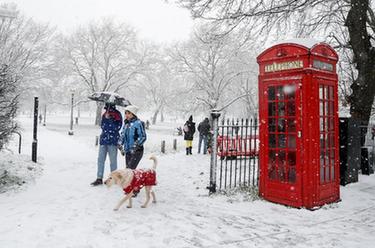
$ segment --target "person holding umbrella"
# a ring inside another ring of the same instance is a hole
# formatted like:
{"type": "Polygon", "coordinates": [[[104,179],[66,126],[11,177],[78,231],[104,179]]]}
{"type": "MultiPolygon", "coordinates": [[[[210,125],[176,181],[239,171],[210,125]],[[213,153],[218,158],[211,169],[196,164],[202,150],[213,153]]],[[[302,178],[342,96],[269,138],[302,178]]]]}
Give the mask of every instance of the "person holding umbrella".
{"type": "Polygon", "coordinates": [[[123,145],[124,150],[125,154],[126,168],[135,169],[138,165],[144,153],[144,149],[143,145],[147,138],[145,130],[144,123],[137,117],[138,107],[134,105],[130,105],[125,108],[125,116],[124,125],[120,140],[120,144],[123,145]]]}
{"type": "Polygon", "coordinates": [[[110,162],[110,166],[111,172],[117,169],[117,146],[120,136],[119,132],[122,126],[122,117],[120,112],[116,109],[115,104],[106,102],[104,107],[105,111],[102,116],[101,125],[102,131],[100,137],[100,143],[98,156],[97,163],[97,179],[90,184],[93,186],[97,186],[103,184],[103,178],[105,161],[108,153],[110,162]]]}

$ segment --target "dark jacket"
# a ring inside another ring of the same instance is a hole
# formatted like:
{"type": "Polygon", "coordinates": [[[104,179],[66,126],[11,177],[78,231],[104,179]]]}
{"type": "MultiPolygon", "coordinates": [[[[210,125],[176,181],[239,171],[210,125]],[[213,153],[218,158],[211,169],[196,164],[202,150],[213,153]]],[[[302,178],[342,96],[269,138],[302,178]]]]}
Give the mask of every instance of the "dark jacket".
{"type": "Polygon", "coordinates": [[[202,121],[198,126],[198,128],[197,128],[201,136],[202,135],[207,136],[210,130],[209,118],[208,120],[208,118],[204,118],[206,119],[202,121]]]}
{"type": "Polygon", "coordinates": [[[195,122],[194,124],[193,120],[191,115],[188,121],[187,120],[185,124],[184,125],[183,132],[184,130],[184,140],[193,140],[193,137],[196,130],[195,126],[195,122]]]}
{"type": "Polygon", "coordinates": [[[125,152],[130,152],[133,150],[142,149],[143,145],[147,138],[145,130],[142,121],[137,118],[133,118],[129,121],[125,120],[125,121],[123,130],[121,136],[121,144],[124,146],[125,152]]]}
{"type": "Polygon", "coordinates": [[[109,108],[103,113],[102,117],[101,126],[102,132],[100,136],[100,145],[117,145],[120,136],[119,131],[121,129],[122,125],[122,118],[121,113],[117,110],[113,108],[109,108]]]}

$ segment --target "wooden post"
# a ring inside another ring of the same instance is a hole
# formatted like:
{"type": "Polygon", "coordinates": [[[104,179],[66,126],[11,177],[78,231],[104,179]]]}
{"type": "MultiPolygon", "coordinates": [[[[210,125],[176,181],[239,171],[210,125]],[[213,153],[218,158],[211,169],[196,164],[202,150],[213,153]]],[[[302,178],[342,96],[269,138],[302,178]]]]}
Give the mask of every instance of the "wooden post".
{"type": "Polygon", "coordinates": [[[99,136],[95,136],[95,146],[98,146],[99,140],[99,136]]]}
{"type": "Polygon", "coordinates": [[[164,139],[161,143],[161,152],[164,153],[165,153],[165,143],[164,139]]]}
{"type": "Polygon", "coordinates": [[[176,152],[177,148],[177,139],[174,139],[173,142],[173,148],[176,152]]]}

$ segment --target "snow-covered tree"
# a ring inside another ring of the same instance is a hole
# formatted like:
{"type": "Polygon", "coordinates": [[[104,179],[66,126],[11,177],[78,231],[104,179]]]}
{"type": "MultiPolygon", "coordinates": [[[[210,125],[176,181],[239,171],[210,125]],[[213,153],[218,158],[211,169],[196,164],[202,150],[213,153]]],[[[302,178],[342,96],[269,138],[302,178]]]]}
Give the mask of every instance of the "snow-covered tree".
{"type": "MultiPolygon", "coordinates": [[[[87,26],[78,28],[75,32],[62,41],[61,47],[66,52],[65,57],[67,61],[71,64],[74,74],[80,79],[79,83],[83,83],[87,89],[89,93],[100,91],[110,91],[118,93],[121,89],[126,88],[129,84],[143,69],[145,56],[137,39],[137,35],[133,29],[124,23],[117,23],[110,19],[103,19],[100,21],[91,23],[87,26]]],[[[97,108],[97,113],[96,124],[100,123],[101,110],[102,106],[99,102],[97,108]]]]}
{"type": "Polygon", "coordinates": [[[209,32],[209,28],[202,25],[189,41],[176,47],[174,57],[180,64],[180,72],[187,74],[187,81],[191,81],[188,87],[193,94],[196,95],[196,100],[203,105],[203,109],[206,111],[217,108],[223,102],[226,92],[237,80],[241,74],[246,73],[246,69],[238,67],[238,57],[244,45],[235,38],[230,36],[219,37],[209,32]]]}

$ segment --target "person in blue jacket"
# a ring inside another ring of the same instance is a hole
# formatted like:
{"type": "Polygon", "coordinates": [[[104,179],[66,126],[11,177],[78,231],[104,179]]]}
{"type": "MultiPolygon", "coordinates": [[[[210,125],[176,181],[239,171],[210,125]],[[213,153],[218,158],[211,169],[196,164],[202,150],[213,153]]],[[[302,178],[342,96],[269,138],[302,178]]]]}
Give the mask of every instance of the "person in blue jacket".
{"type": "Polygon", "coordinates": [[[120,140],[120,144],[123,145],[124,151],[125,152],[126,168],[135,169],[138,165],[143,155],[144,151],[144,144],[147,138],[145,130],[144,123],[137,117],[138,107],[134,105],[130,105],[125,108],[125,116],[124,125],[121,136],[120,140]]]}
{"type": "Polygon", "coordinates": [[[117,147],[120,136],[119,132],[122,126],[122,117],[120,112],[116,109],[115,105],[110,103],[106,103],[104,107],[105,111],[102,116],[101,125],[102,131],[100,137],[100,141],[99,152],[97,162],[97,179],[90,185],[95,186],[103,184],[103,178],[105,161],[108,153],[110,163],[110,167],[111,171],[117,170],[117,147]]]}

